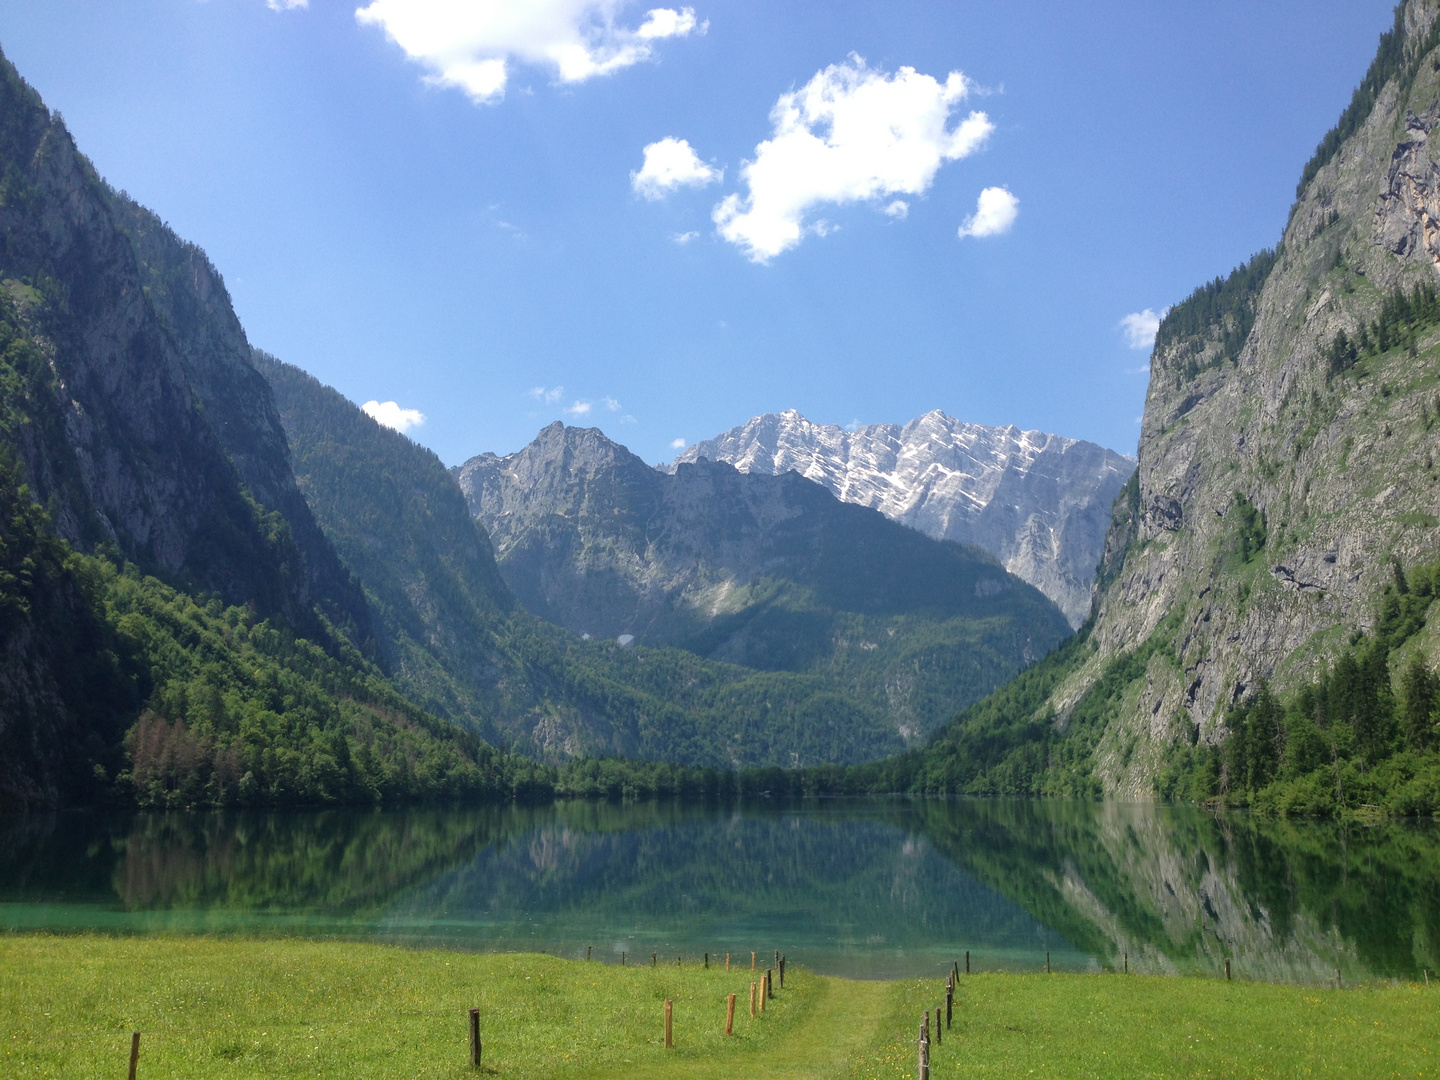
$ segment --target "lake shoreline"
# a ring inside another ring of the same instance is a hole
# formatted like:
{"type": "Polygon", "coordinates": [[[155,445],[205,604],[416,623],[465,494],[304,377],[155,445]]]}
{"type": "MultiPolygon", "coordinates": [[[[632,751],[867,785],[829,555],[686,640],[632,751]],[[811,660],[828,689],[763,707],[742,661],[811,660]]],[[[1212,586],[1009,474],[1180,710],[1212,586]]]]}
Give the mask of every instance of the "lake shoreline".
{"type": "MultiPolygon", "coordinates": [[[[750,1017],[750,983],[763,984],[767,955],[733,957],[730,972],[714,954],[708,970],[698,962],[613,965],[532,953],[477,954],[445,949],[281,939],[102,935],[0,934],[0,1022],[11,1035],[0,1052],[6,1074],[52,1077],[122,1073],[134,1031],[140,1031],[140,1076],[237,1077],[470,1075],[468,1010],[478,1008],[486,1074],[569,1077],[766,1075],[786,1077],[913,1077],[916,1034],[926,1009],[934,1026],[945,1005],[944,978],[859,981],[815,975],[790,958],[784,987],[750,1017]],[[664,1048],[665,1001],[673,1002],[674,1048],[664,1048]],[[723,1034],[729,994],[737,995],[733,1036],[723,1034]]],[[[960,974],[951,1024],[930,1048],[933,1067],[979,1074],[1110,1075],[1251,1075],[1268,1072],[1341,1076],[1429,1075],[1440,1065],[1432,1049],[1440,1040],[1440,986],[1382,981],[1337,990],[1185,976],[1046,974],[960,974]]]]}

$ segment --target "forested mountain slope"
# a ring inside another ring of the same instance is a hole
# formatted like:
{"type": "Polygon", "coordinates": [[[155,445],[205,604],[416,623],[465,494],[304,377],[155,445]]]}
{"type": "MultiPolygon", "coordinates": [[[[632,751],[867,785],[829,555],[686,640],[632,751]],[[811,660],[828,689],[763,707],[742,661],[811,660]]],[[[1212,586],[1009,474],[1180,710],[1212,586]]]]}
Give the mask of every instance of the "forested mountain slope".
{"type": "MultiPolygon", "coordinates": [[[[317,644],[328,662],[372,674],[361,651],[373,648],[364,598],[317,527],[294,484],[282,429],[264,382],[249,364],[248,347],[219,278],[202,255],[101,180],[67,133],[11,65],[0,56],[0,446],[6,574],[0,581],[0,803],[28,805],[84,800],[109,789],[128,757],[120,740],[176,674],[174,650],[189,651],[184,631],[173,637],[152,616],[127,608],[120,594],[199,598],[198,612],[244,609],[249,624],[317,644]]],[[[247,693],[215,669],[195,670],[196,691],[247,693]]],[[[171,723],[193,722],[189,697],[171,698],[171,723]]],[[[288,734],[274,742],[304,756],[288,734]]],[[[260,673],[252,668],[240,681],[251,685],[260,673]]]]}
{"type": "Polygon", "coordinates": [[[1064,618],[1047,599],[976,548],[931,539],[868,508],[842,503],[821,486],[791,472],[778,476],[740,472],[725,462],[682,463],[670,474],[657,471],[595,429],[568,428],[556,422],[520,451],[505,458],[482,454],[454,470],[472,511],[495,541],[500,571],[526,608],[581,635],[686,649],[713,660],[767,670],[811,673],[886,714],[892,728],[911,740],[929,731],[1051,649],[1069,634],[1064,618]]]}

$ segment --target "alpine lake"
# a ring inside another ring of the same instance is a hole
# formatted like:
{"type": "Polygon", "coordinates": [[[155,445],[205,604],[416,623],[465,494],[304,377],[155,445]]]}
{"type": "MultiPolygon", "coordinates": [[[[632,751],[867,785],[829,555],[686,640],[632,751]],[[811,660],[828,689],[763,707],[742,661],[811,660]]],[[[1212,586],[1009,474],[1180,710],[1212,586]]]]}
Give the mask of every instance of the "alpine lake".
{"type": "Polygon", "coordinates": [[[850,977],[941,976],[953,963],[994,970],[1113,970],[1222,976],[1228,958],[1237,978],[1307,984],[1345,980],[1418,979],[1440,967],[1440,827],[1433,820],[1372,825],[1277,821],[1159,804],[899,798],[701,806],[658,802],[258,813],[134,814],[87,812],[0,817],[0,930],[328,938],[483,951],[526,951],[620,963],[739,963],[785,951],[789,963],[850,977]]]}

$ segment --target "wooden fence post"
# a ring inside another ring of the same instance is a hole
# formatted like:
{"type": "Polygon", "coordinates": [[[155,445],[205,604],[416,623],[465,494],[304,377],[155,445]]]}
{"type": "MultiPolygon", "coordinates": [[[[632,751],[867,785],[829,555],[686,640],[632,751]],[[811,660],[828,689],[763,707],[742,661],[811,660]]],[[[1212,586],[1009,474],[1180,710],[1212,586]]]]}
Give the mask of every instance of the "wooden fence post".
{"type": "Polygon", "coordinates": [[[482,1046],[479,1021],[479,1008],[471,1008],[468,1015],[469,1021],[470,1063],[473,1068],[479,1068],[481,1064],[482,1052],[482,1046]]]}
{"type": "Polygon", "coordinates": [[[759,1006],[760,1012],[764,1012],[766,1008],[766,1003],[768,996],[768,987],[766,983],[767,976],[762,975],[759,984],[759,1006]]]}
{"type": "Polygon", "coordinates": [[[1047,974],[1051,973],[1051,969],[1050,954],[1047,950],[1046,955],[1045,969],[1047,974]]]}
{"type": "Polygon", "coordinates": [[[919,1050],[918,1059],[918,1070],[919,1080],[929,1080],[929,1048],[928,1025],[928,1011],[925,1021],[921,1024],[918,1045],[919,1050]]]}
{"type": "Polygon", "coordinates": [[[1335,974],[1335,981],[1336,989],[1338,990],[1342,989],[1342,984],[1341,973],[1339,969],[1336,969],[1335,974]]]}
{"type": "Polygon", "coordinates": [[[757,970],[756,963],[756,953],[752,950],[752,971],[757,970]]]}
{"type": "Polygon", "coordinates": [[[130,1080],[136,1080],[138,1063],[140,1040],[140,1032],[136,1031],[132,1033],[131,1051],[130,1052],[128,1076],[130,1080]]]}
{"type": "Polygon", "coordinates": [[[725,971],[729,973],[731,966],[731,955],[727,951],[725,958],[725,971]]]}
{"type": "Polygon", "coordinates": [[[935,1042],[937,1046],[943,1044],[942,1027],[940,1020],[940,1010],[937,1006],[935,1013],[935,1042]]]}
{"type": "Polygon", "coordinates": [[[658,953],[652,953],[652,967],[658,967],[658,953]]]}
{"type": "Polygon", "coordinates": [[[952,1027],[952,1014],[954,991],[953,985],[947,985],[945,1010],[946,1016],[946,1028],[952,1027]]]}
{"type": "Polygon", "coordinates": [[[757,986],[753,981],[750,985],[750,1015],[752,1019],[756,1017],[757,1007],[756,1008],[757,986]]]}
{"type": "Polygon", "coordinates": [[[965,951],[965,972],[968,976],[971,972],[970,961],[970,954],[968,950],[965,951]]]}
{"type": "Polygon", "coordinates": [[[786,957],[782,952],[779,962],[779,987],[783,990],[785,983],[785,977],[786,957]]]}
{"type": "Polygon", "coordinates": [[[704,969],[708,970],[708,952],[705,952],[704,955],[703,965],[704,969]]]}
{"type": "Polygon", "coordinates": [[[1128,951],[1123,953],[1124,973],[1128,975],[1128,951]]]}
{"type": "Polygon", "coordinates": [[[733,1023],[736,1004],[736,994],[730,993],[727,999],[727,1008],[725,1028],[725,1036],[731,1036],[733,1029],[733,1023]]]}
{"type": "Polygon", "coordinates": [[[673,1048],[673,1031],[672,1027],[673,1007],[673,999],[666,999],[664,1003],[664,1044],[666,1049],[673,1048]]]}
{"type": "Polygon", "coordinates": [[[1231,962],[1229,958],[1226,958],[1224,962],[1226,980],[1231,982],[1231,962]]]}
{"type": "Polygon", "coordinates": [[[626,966],[626,952],[622,949],[622,966],[626,966]]]}

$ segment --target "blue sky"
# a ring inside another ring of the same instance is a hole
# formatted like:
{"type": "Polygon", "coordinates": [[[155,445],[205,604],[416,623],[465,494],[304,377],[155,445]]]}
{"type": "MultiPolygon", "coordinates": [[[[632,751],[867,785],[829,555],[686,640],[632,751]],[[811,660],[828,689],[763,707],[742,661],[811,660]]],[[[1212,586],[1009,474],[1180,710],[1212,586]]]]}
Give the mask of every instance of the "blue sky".
{"type": "Polygon", "coordinates": [[[0,6],[0,47],[67,122],[102,174],[204,248],[224,275],[252,343],[308,370],[361,404],[374,399],[424,416],[408,433],[453,465],[480,451],[512,452],[552,420],[598,426],[652,463],[759,413],[794,407],[820,423],[902,422],[935,407],[972,422],[1039,428],[1134,452],[1149,350],[1131,347],[1125,316],[1162,309],[1279,238],[1302,165],[1350,98],[1392,16],[1390,0],[1179,3],[693,2],[693,6],[560,0],[515,4],[420,0],[9,0],[0,6]]]}

